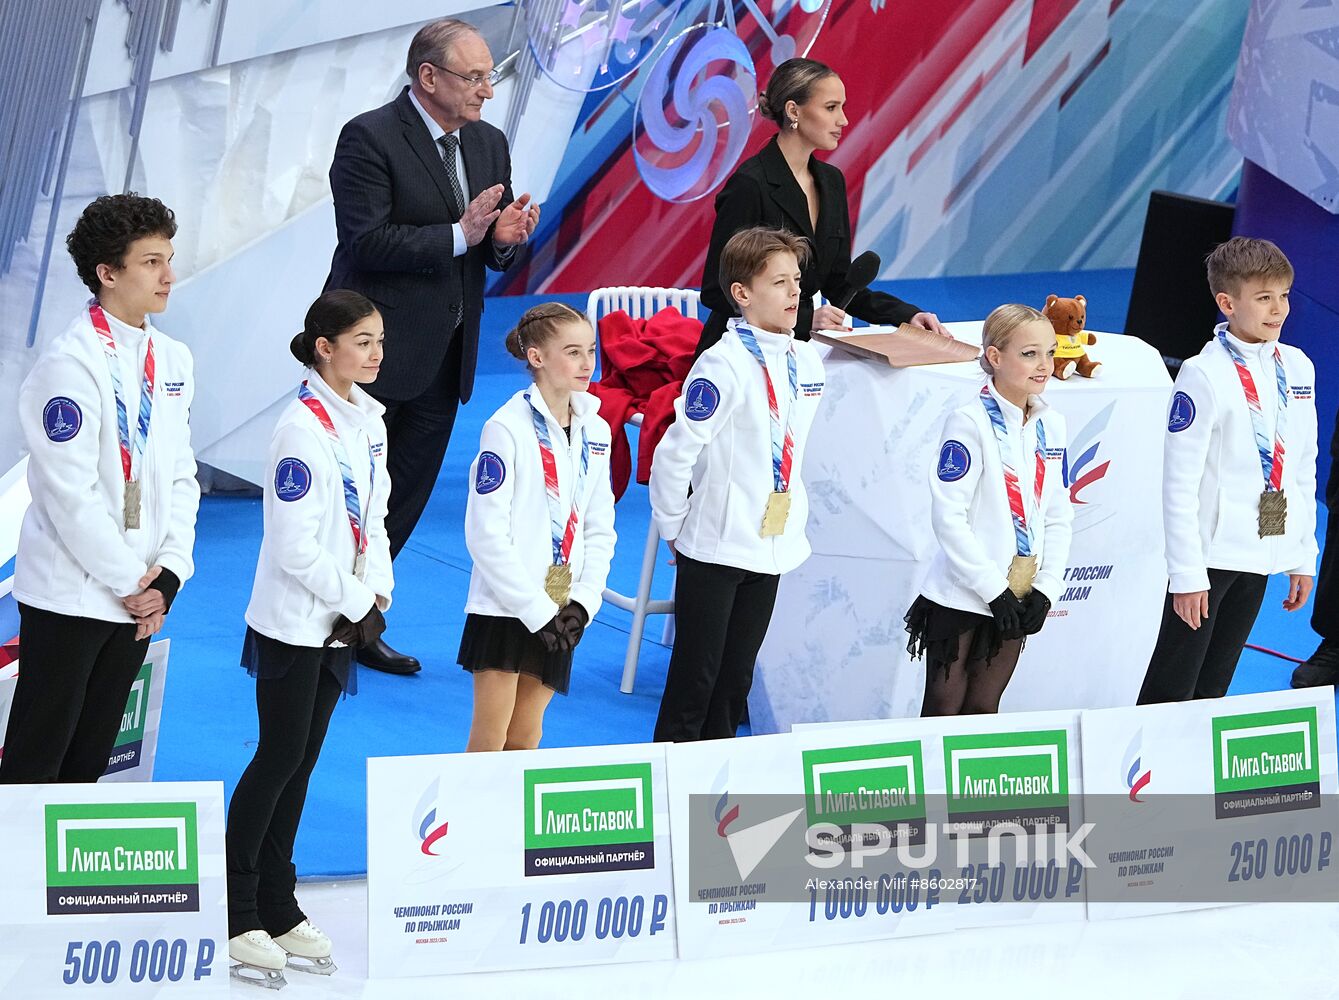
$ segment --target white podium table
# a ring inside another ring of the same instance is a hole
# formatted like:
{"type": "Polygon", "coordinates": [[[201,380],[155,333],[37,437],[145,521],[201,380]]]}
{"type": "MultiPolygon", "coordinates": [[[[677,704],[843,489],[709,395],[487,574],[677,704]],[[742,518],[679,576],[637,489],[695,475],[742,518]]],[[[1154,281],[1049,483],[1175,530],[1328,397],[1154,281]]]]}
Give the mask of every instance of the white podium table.
{"type": "MultiPolygon", "coordinates": [[[[944,417],[978,393],[984,377],[977,362],[892,370],[835,348],[822,348],[827,373],[824,397],[810,434],[803,471],[810,498],[808,532],[814,553],[804,565],[783,577],[770,627],[757,662],[749,706],[754,733],[787,732],[793,723],[919,716],[925,665],[908,657],[904,618],[935,551],[928,486],[944,417]]],[[[1051,380],[1044,398],[1066,418],[1069,436],[1064,470],[1075,507],[1074,535],[1062,593],[1053,595],[1051,616],[1041,633],[1029,639],[1001,706],[1003,711],[1106,707],[1133,704],[1156,638],[1166,587],[1161,510],[1162,444],[1171,382],[1156,350],[1134,337],[1101,333],[1089,355],[1104,364],[1094,379],[1051,380]]],[[[981,322],[949,325],[959,339],[980,342],[981,322]]]]}

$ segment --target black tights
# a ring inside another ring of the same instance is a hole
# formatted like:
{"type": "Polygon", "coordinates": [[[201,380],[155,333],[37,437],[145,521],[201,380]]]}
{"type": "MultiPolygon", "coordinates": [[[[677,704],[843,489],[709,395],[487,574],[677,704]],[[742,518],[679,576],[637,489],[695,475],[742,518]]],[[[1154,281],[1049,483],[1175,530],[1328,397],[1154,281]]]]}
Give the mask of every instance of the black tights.
{"type": "Polygon", "coordinates": [[[1002,695],[1014,672],[1023,644],[1023,639],[1004,640],[998,653],[988,662],[980,658],[967,660],[975,632],[969,631],[959,636],[957,656],[946,667],[927,661],[925,689],[921,717],[998,713],[1002,695]]]}

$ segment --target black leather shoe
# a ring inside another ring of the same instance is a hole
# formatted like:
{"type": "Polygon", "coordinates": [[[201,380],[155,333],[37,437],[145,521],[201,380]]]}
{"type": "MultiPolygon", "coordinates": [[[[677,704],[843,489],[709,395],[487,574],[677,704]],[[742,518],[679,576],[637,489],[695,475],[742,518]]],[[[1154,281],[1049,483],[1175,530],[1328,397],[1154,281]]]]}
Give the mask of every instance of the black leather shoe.
{"type": "Polygon", "coordinates": [[[1319,686],[1334,685],[1339,681],[1339,642],[1324,639],[1311,657],[1295,669],[1291,679],[1291,687],[1296,688],[1303,688],[1319,686]]]}
{"type": "Polygon", "coordinates": [[[421,668],[420,662],[414,657],[399,653],[387,644],[383,639],[379,638],[374,642],[360,648],[357,653],[357,663],[369,668],[390,674],[407,675],[418,672],[421,668]]]}

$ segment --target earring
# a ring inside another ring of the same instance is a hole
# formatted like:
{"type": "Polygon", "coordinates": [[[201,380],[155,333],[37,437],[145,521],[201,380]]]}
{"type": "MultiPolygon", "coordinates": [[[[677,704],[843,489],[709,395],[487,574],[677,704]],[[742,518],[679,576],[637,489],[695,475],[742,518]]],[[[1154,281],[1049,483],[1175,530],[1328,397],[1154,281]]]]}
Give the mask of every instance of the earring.
{"type": "Polygon", "coordinates": [[[798,118],[792,118],[789,122],[789,127],[793,130],[797,130],[799,125],[798,118]]]}

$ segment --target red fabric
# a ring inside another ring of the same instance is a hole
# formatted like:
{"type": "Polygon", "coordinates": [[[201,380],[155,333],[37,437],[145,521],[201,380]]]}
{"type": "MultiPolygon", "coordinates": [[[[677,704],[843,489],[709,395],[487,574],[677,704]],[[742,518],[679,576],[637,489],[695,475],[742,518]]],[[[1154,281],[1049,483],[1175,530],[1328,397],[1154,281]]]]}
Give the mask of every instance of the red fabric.
{"type": "MultiPolygon", "coordinates": [[[[0,667],[6,666],[19,658],[19,640],[17,635],[14,638],[0,645],[0,667]]],[[[4,734],[0,734],[1,739],[4,734]]]]}
{"type": "Polygon", "coordinates": [[[622,497],[631,476],[631,450],[625,426],[634,413],[643,413],[637,464],[637,482],[648,483],[654,449],[674,418],[673,405],[691,365],[703,323],[683,316],[675,308],[666,308],[648,319],[634,320],[621,310],[600,318],[599,331],[602,378],[591,385],[591,390],[600,400],[600,414],[614,433],[611,448],[611,474],[615,499],[622,497]]]}

